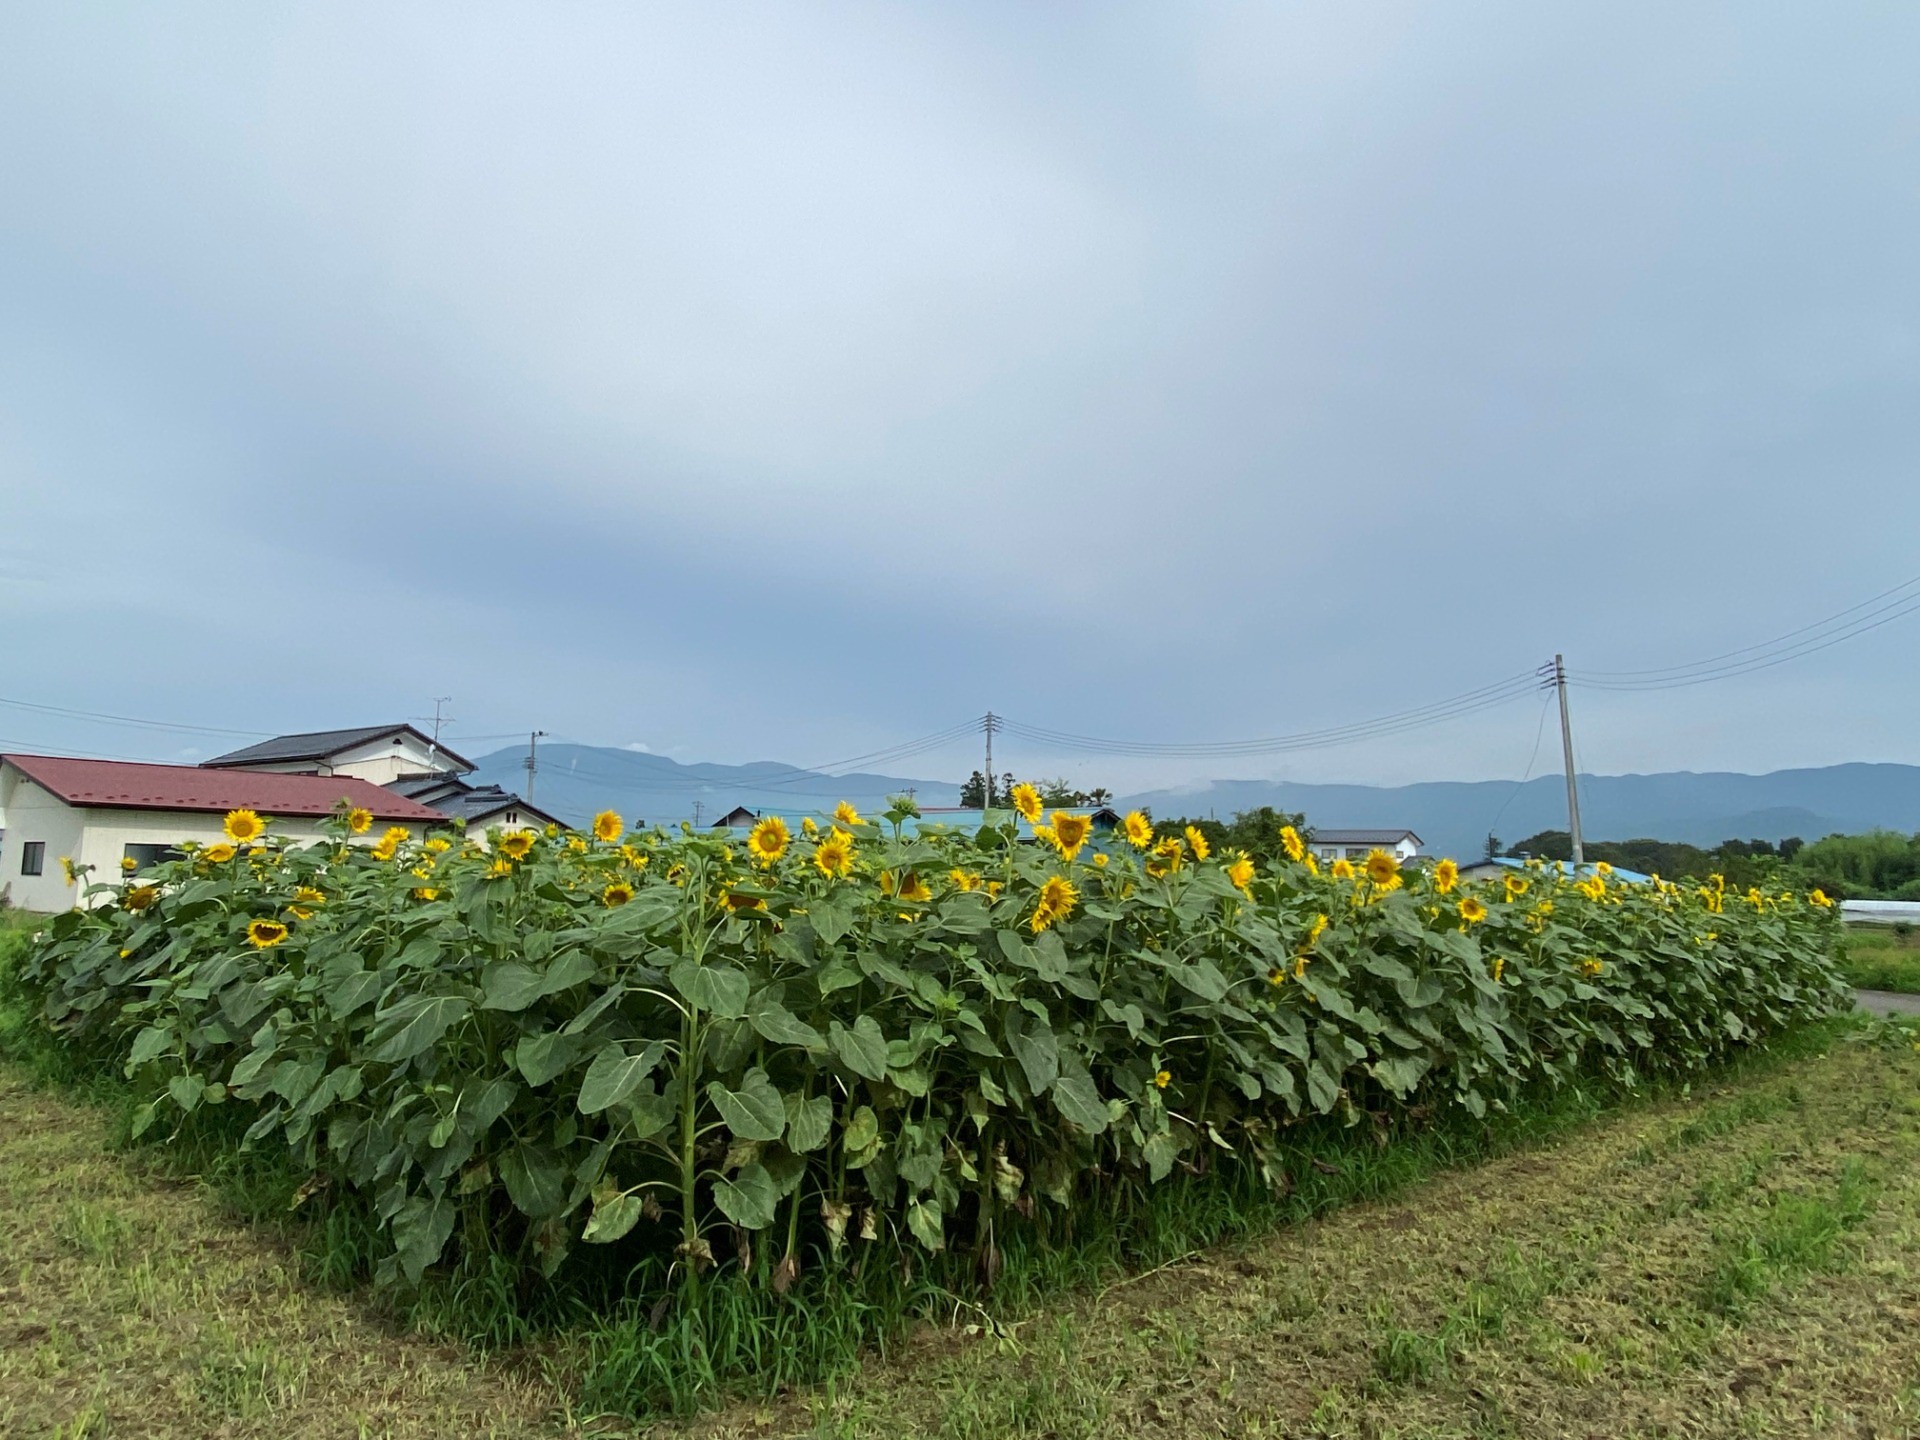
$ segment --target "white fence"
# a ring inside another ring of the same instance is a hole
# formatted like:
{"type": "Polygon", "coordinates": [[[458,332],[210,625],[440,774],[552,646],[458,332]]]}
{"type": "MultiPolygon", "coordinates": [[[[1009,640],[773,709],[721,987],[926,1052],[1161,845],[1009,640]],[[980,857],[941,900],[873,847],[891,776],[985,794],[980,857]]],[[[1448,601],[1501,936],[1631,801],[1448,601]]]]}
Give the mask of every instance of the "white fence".
{"type": "Polygon", "coordinates": [[[1920,923],[1920,902],[1902,901],[1849,900],[1841,902],[1840,908],[1844,919],[1850,922],[1871,924],[1920,923]]]}

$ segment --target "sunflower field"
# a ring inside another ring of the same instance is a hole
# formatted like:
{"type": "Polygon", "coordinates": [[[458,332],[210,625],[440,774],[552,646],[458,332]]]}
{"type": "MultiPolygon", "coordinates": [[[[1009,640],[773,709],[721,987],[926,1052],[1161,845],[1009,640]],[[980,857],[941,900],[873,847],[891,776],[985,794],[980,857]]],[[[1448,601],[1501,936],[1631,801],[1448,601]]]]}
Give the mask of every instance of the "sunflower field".
{"type": "Polygon", "coordinates": [[[1321,869],[1292,832],[1277,864],[1210,852],[1202,835],[1157,839],[1144,815],[1103,836],[1022,791],[1015,802],[1038,826],[1030,843],[1000,811],[962,828],[920,824],[910,802],[790,830],[768,818],[749,835],[629,830],[610,812],[587,830],[355,839],[367,817],[342,812],[328,841],[289,847],[250,812],[229,817],[232,840],[143,873],[89,882],[89,906],[55,920],[21,969],[47,1024],[69,1044],[124,1069],[144,1100],[136,1125],[163,1135],[221,1106],[250,1146],[274,1146],[311,1177],[302,1196],[355,1196],[381,1238],[380,1276],[403,1285],[475,1251],[505,1258],[524,1285],[596,1256],[670,1297],[727,1278],[783,1296],[805,1272],[951,1250],[971,1255],[989,1284],[1009,1230],[1229,1164],[1284,1182],[1291,1129],[1306,1121],[1399,1123],[1454,1106],[1477,1118],[1533,1087],[1598,1074],[1620,1084],[1699,1067],[1843,1001],[1832,954],[1838,925],[1824,896],[1567,878],[1543,867],[1474,885],[1448,863],[1403,871],[1387,854],[1321,869]]]}

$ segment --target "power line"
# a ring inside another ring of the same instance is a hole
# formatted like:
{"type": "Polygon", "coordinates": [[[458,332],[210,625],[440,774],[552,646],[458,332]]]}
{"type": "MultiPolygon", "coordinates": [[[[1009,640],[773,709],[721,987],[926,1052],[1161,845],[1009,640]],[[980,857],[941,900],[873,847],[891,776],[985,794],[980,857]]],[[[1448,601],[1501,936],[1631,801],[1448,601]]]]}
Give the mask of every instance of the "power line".
{"type": "Polygon", "coordinates": [[[271,737],[271,732],[179,724],[97,712],[0,697],[0,705],[27,711],[104,723],[194,734],[221,735],[256,739],[271,737]]]}

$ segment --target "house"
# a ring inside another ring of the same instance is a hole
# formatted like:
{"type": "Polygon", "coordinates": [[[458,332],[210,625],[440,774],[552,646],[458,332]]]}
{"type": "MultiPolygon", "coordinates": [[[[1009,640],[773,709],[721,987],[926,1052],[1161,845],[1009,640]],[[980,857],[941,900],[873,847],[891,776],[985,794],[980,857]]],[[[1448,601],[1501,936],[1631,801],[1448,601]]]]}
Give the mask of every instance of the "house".
{"type": "Polygon", "coordinates": [[[1372,850],[1379,849],[1391,854],[1403,865],[1418,856],[1423,843],[1417,834],[1408,829],[1335,829],[1312,827],[1308,844],[1316,856],[1323,861],[1364,859],[1372,850]]]}
{"type": "Polygon", "coordinates": [[[487,829],[565,825],[563,821],[497,785],[477,786],[452,773],[403,777],[382,787],[435,810],[449,819],[460,819],[476,838],[487,829]]]}
{"type": "Polygon", "coordinates": [[[412,776],[468,773],[475,768],[472,762],[444,747],[409,723],[283,735],[202,762],[204,768],[320,776],[349,776],[381,785],[412,776]]]}
{"type": "Polygon", "coordinates": [[[61,859],[93,868],[92,880],[118,880],[124,858],[143,868],[169,856],[183,839],[211,845],[223,839],[224,816],[235,809],[252,809],[268,821],[271,831],[297,842],[320,837],[325,823],[342,803],[370,810],[376,823],[368,838],[396,825],[417,836],[443,820],[439,812],[357,777],[210,770],[201,767],[0,754],[0,811],[6,826],[0,845],[0,884],[14,906],[48,912],[71,908],[79,899],[81,887],[68,882],[61,859]]]}

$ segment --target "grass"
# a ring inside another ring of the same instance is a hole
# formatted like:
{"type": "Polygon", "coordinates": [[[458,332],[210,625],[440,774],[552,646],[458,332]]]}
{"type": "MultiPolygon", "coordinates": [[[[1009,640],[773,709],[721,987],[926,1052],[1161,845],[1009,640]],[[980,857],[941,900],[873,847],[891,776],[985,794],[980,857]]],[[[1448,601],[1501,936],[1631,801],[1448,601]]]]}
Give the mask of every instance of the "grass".
{"type": "Polygon", "coordinates": [[[1843,968],[1850,982],[1858,988],[1920,994],[1920,935],[1908,927],[1850,926],[1844,943],[1843,968]]]}

